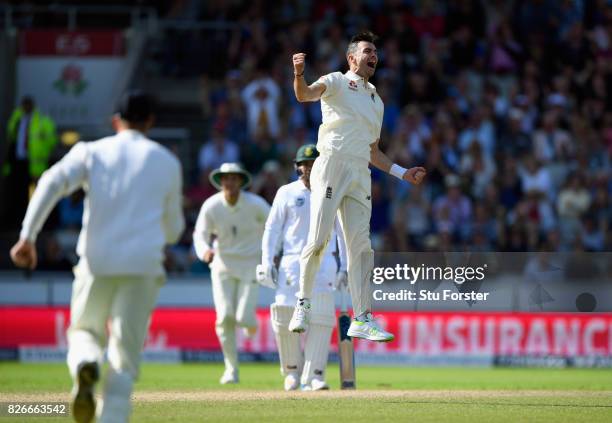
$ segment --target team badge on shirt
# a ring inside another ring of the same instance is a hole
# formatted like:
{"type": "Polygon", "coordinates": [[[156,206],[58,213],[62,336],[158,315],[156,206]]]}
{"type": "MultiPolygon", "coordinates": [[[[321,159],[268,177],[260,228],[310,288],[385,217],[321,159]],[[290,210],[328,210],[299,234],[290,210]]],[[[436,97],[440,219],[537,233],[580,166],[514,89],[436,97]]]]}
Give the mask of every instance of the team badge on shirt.
{"type": "Polygon", "coordinates": [[[356,82],[352,80],[350,80],[348,85],[349,89],[350,89],[354,91],[358,91],[358,87],[356,82]]]}
{"type": "Polygon", "coordinates": [[[305,202],[305,198],[303,197],[298,197],[295,203],[297,207],[299,207],[303,206],[305,202]]]}
{"type": "Polygon", "coordinates": [[[375,101],[375,96],[373,92],[371,95],[371,98],[374,103],[375,101]]]}

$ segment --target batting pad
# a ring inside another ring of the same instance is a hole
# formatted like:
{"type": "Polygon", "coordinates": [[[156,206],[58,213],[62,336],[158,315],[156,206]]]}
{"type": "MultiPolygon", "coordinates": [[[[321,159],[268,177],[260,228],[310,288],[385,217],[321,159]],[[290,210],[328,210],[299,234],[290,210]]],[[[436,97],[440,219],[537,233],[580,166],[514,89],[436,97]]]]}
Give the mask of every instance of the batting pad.
{"type": "Polygon", "coordinates": [[[334,327],[336,323],[335,318],[335,307],[333,293],[329,292],[322,292],[314,295],[311,301],[311,317],[310,324],[328,327],[334,327]]]}
{"type": "Polygon", "coordinates": [[[302,385],[308,385],[315,377],[322,380],[325,380],[325,372],[327,364],[330,345],[330,340],[333,328],[333,326],[324,326],[311,323],[307,333],[305,345],[305,360],[301,380],[302,385]]]}
{"type": "Polygon", "coordinates": [[[300,346],[300,338],[298,333],[293,333],[287,329],[295,307],[281,306],[273,304],[270,307],[272,325],[275,335],[280,360],[281,370],[281,374],[285,376],[290,373],[300,374],[303,358],[300,346]]]}

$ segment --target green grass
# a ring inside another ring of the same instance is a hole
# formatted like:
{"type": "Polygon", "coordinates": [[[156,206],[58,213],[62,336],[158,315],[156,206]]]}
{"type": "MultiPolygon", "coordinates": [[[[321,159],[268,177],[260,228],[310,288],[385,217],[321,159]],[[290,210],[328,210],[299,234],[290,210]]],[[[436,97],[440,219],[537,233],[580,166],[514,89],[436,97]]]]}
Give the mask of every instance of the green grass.
{"type": "MultiPolygon", "coordinates": [[[[136,394],[172,393],[174,399],[165,401],[140,400],[135,402],[132,422],[139,422],[336,422],[459,422],[590,422],[612,422],[612,369],[494,369],[472,368],[397,368],[375,367],[358,368],[357,375],[359,390],[353,396],[338,396],[338,366],[328,368],[328,380],[333,390],[329,392],[286,394],[280,392],[282,381],[276,365],[246,364],[241,367],[241,384],[222,388],[217,382],[222,372],[220,364],[190,364],[178,365],[144,364],[142,376],[136,387],[136,394]],[[181,392],[202,392],[202,400],[181,400],[181,392]],[[253,392],[279,392],[265,399],[253,398],[253,392]]],[[[32,364],[0,363],[0,402],[5,395],[59,393],[69,392],[71,384],[66,367],[60,364],[32,364]]],[[[36,418],[35,422],[58,421],[62,419],[36,418]]],[[[0,417],[0,422],[23,421],[0,417]]]]}

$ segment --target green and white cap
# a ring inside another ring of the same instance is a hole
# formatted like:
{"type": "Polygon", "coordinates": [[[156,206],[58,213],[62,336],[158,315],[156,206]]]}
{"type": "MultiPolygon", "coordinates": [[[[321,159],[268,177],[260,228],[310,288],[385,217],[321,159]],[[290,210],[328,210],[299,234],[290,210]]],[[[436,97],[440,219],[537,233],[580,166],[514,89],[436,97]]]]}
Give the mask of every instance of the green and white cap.
{"type": "Polygon", "coordinates": [[[319,155],[318,151],[315,144],[305,144],[298,149],[294,161],[296,164],[301,162],[308,161],[312,161],[316,159],[319,155]]]}

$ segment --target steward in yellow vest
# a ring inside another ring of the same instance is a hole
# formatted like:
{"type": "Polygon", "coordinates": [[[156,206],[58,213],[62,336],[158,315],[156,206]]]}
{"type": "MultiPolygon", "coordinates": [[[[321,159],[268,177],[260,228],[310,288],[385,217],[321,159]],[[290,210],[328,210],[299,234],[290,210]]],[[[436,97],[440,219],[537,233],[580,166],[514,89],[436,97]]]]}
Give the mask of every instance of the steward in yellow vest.
{"type": "Polygon", "coordinates": [[[37,180],[48,167],[49,158],[57,143],[57,138],[55,124],[51,118],[41,113],[34,105],[34,101],[29,97],[24,97],[21,106],[14,110],[8,122],[7,129],[8,153],[8,159],[3,168],[3,173],[5,177],[9,175],[14,161],[27,160],[28,164],[29,175],[33,181],[37,180]],[[27,127],[22,123],[22,119],[28,119],[27,127]]]}

